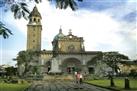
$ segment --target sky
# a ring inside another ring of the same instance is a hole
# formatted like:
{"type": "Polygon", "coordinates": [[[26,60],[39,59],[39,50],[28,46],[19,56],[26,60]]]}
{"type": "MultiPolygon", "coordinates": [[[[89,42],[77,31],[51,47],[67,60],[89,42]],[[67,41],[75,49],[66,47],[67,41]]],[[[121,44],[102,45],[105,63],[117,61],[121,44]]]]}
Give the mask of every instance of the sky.
{"type": "MultiPolygon", "coordinates": [[[[42,50],[44,49],[48,50],[52,50],[52,46],[51,43],[55,35],[58,34],[60,25],[62,29],[64,34],[67,35],[70,29],[72,30],[72,34],[84,38],[85,50],[88,51],[101,51],[105,52],[110,51],[117,51],[120,53],[127,55],[131,59],[137,59],[137,27],[136,29],[137,23],[137,6],[137,1],[135,0],[83,0],[83,2],[78,2],[78,8],[76,11],[72,11],[69,7],[65,10],[61,10],[56,8],[54,4],[54,2],[47,2],[46,0],[42,0],[44,1],[41,3],[36,5],[38,9],[41,14],[42,18],[41,23],[42,21],[42,50]]],[[[27,27],[28,21],[22,18],[23,19],[14,19],[13,14],[9,9],[6,13],[2,7],[0,7],[0,8],[0,21],[1,21],[11,30],[12,30],[13,35],[12,35],[7,39],[3,39],[1,35],[0,38],[0,65],[3,64],[15,65],[17,63],[11,59],[16,57],[19,51],[26,50],[27,34],[27,27]]],[[[28,8],[32,11],[33,8],[35,4],[30,3],[28,8]]]]}

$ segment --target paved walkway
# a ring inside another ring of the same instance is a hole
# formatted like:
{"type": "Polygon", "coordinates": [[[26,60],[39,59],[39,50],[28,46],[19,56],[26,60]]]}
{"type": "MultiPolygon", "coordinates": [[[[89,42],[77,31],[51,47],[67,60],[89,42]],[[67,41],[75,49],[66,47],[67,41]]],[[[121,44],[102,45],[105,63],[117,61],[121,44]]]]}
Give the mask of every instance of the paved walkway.
{"type": "Polygon", "coordinates": [[[87,84],[83,83],[85,84],[81,84],[79,85],[73,82],[67,81],[40,81],[38,82],[39,81],[35,82],[25,91],[112,91],[110,90],[94,86],[87,84]]]}

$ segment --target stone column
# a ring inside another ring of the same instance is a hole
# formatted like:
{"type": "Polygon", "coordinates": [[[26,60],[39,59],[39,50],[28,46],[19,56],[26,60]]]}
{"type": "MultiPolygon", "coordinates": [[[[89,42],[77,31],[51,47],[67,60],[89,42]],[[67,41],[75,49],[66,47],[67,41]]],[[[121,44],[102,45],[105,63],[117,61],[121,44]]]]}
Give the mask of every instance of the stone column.
{"type": "Polygon", "coordinates": [[[89,74],[87,64],[86,66],[86,62],[84,58],[82,62],[82,68],[81,66],[82,70],[82,73],[85,74],[89,74]]]}
{"type": "MultiPolygon", "coordinates": [[[[44,71],[44,59],[40,59],[39,57],[40,62],[39,60],[39,69],[38,72],[39,70],[39,75],[43,75],[44,71]]],[[[37,63],[36,65],[38,65],[37,63]]]]}
{"type": "Polygon", "coordinates": [[[87,65],[82,65],[82,73],[86,75],[87,74],[89,74],[87,65]]]}

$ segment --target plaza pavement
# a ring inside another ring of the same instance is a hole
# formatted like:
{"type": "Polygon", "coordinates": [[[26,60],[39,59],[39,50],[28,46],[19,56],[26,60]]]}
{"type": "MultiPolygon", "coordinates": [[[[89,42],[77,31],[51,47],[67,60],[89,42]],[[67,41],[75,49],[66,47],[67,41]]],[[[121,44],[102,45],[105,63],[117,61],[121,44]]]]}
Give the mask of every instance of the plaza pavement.
{"type": "Polygon", "coordinates": [[[56,81],[52,80],[54,81],[34,81],[30,87],[25,90],[28,91],[113,91],[111,90],[110,90],[103,88],[98,87],[84,83],[79,85],[74,82],[70,81],[56,81]]]}

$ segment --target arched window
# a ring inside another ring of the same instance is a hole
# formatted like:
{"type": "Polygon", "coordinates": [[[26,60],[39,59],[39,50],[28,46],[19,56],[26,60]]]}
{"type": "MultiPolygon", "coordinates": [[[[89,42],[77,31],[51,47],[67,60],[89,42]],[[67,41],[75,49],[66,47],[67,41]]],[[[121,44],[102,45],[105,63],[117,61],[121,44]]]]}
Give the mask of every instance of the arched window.
{"type": "Polygon", "coordinates": [[[33,27],[34,32],[35,31],[35,27],[33,27]]]}
{"type": "Polygon", "coordinates": [[[38,19],[38,22],[40,22],[40,19],[38,19]]]}
{"type": "Polygon", "coordinates": [[[30,18],[30,22],[32,22],[32,18],[30,18]]]}
{"type": "Polygon", "coordinates": [[[35,40],[32,41],[35,42],[35,40]]]}
{"type": "Polygon", "coordinates": [[[34,23],[36,20],[36,18],[34,18],[34,23]]]}

